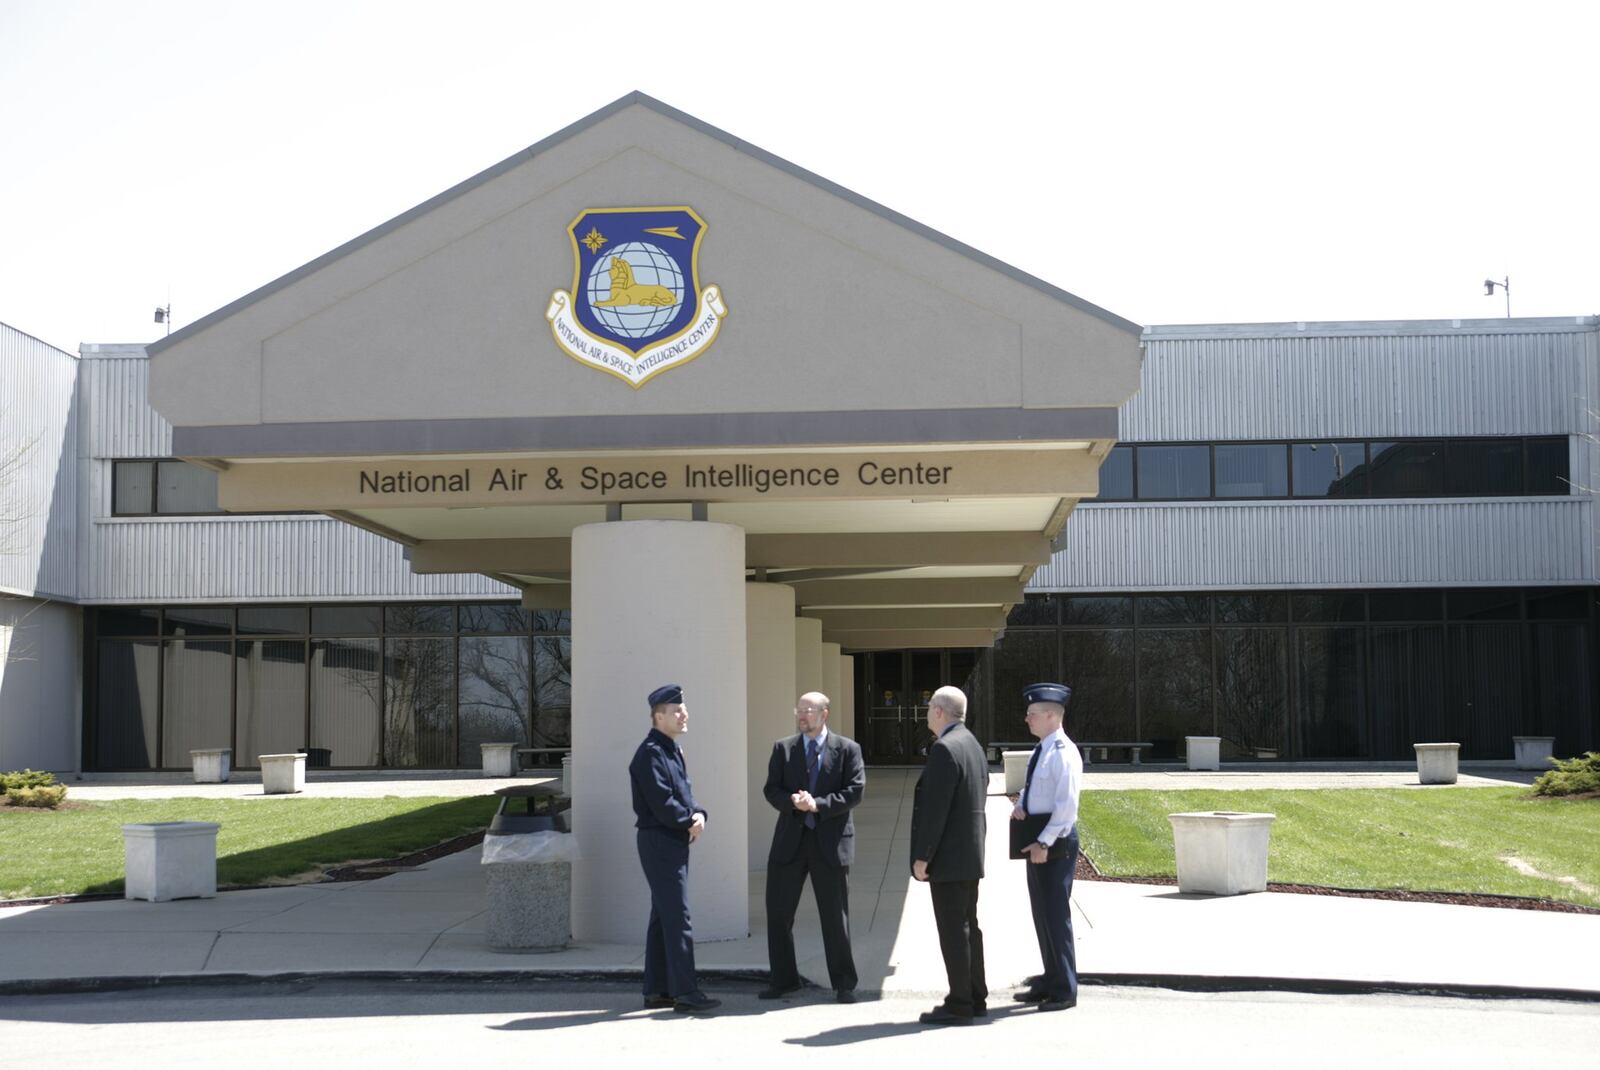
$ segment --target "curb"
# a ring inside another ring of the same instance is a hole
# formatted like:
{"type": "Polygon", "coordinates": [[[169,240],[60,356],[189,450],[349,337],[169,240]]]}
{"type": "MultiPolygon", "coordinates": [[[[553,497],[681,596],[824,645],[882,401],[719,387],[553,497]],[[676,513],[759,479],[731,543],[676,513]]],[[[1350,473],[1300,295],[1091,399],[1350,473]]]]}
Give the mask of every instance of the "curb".
{"type": "MultiPolygon", "coordinates": [[[[589,985],[643,982],[640,969],[609,969],[485,971],[312,971],[261,973],[195,973],[35,979],[0,981],[0,996],[48,996],[158,989],[345,982],[399,984],[480,984],[507,987],[558,984],[589,985]]],[[[1600,1004],[1600,991],[1559,988],[1535,988],[1447,982],[1365,981],[1344,979],[1190,975],[1154,973],[1081,973],[1081,986],[1153,988],[1196,993],[1290,992],[1321,995],[1402,995],[1489,1000],[1540,1000],[1600,1004]]],[[[701,981],[743,986],[766,983],[766,969],[700,969],[701,981]]],[[[882,990],[861,989],[859,994],[869,1000],[885,998],[882,990]]],[[[803,988],[826,991],[808,981],[803,988]]],[[[912,995],[893,991],[889,996],[912,995]]]]}

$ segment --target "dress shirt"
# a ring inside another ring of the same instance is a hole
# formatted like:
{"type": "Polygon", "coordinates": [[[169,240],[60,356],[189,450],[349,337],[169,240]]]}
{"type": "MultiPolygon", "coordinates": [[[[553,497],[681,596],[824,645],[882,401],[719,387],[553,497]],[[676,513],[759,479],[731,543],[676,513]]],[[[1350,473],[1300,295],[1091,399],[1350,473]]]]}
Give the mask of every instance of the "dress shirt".
{"type": "Polygon", "coordinates": [[[1040,741],[1038,760],[1026,789],[1027,812],[1031,814],[1052,814],[1051,819],[1037,838],[1038,842],[1047,846],[1071,832],[1077,822],[1082,776],[1082,759],[1078,749],[1060,728],[1040,741]]]}

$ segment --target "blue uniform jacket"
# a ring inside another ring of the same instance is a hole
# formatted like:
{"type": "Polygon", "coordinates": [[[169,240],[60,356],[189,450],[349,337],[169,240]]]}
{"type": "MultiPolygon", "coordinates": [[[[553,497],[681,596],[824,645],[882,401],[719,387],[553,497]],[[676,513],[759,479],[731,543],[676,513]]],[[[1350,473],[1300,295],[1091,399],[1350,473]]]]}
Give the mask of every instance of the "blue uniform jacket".
{"type": "Polygon", "coordinates": [[[682,752],[673,739],[653,727],[633,755],[629,767],[633,805],[638,829],[662,829],[678,835],[686,842],[695,813],[707,813],[694,800],[682,752]]]}

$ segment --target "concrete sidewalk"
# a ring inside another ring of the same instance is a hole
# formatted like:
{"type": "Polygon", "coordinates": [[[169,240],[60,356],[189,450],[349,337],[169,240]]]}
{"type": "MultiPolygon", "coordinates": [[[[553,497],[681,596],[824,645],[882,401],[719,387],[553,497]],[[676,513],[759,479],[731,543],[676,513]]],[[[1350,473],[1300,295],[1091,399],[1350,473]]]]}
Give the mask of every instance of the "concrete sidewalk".
{"type": "MultiPolygon", "coordinates": [[[[642,947],[633,944],[580,944],[558,954],[502,955],[485,948],[486,902],[477,848],[375,881],[224,892],[215,899],[161,903],[111,901],[0,909],[0,992],[30,984],[112,978],[347,973],[609,972],[641,969],[642,947]]],[[[1222,898],[1177,895],[1176,888],[1087,880],[1075,884],[1074,911],[1080,971],[1088,978],[1189,983],[1208,979],[1270,979],[1298,986],[1317,982],[1446,989],[1570,991],[1600,1000],[1600,916],[1275,893],[1222,898]]],[[[852,937],[863,990],[939,997],[946,989],[926,885],[911,881],[908,872],[909,817],[916,770],[872,769],[867,799],[856,812],[858,860],[851,873],[852,937]]],[[[999,999],[1039,967],[1021,865],[1006,859],[1003,829],[1010,805],[998,794],[990,799],[989,875],[980,898],[990,984],[999,999]]],[[[766,969],[762,873],[751,874],[751,936],[697,946],[701,969],[751,972],[766,969]]],[[[803,974],[827,985],[817,920],[810,898],[804,900],[796,932],[803,974]]],[[[1280,769],[1249,781],[1256,787],[1311,786],[1280,769]]],[[[139,788],[189,795],[183,785],[151,785],[147,778],[139,788]]],[[[79,798],[126,785],[73,786],[79,798]]],[[[491,789],[496,782],[463,779],[462,791],[491,789]]],[[[1206,786],[1182,777],[1151,787],[1206,786]]],[[[1118,775],[1107,770],[1090,774],[1093,781],[1118,775]]]]}

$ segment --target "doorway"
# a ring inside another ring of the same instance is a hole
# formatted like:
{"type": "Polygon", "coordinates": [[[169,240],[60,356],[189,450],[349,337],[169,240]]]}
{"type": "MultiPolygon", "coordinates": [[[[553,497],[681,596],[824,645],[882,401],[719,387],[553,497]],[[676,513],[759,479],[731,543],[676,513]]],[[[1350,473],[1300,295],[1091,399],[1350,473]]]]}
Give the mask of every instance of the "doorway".
{"type": "Polygon", "coordinates": [[[867,711],[860,741],[867,763],[889,765],[922,765],[930,738],[926,725],[926,708],[936,688],[952,683],[966,691],[969,699],[968,723],[976,731],[975,709],[982,703],[971,683],[979,662],[978,651],[967,649],[877,651],[859,657],[867,663],[856,708],[867,711]]]}

